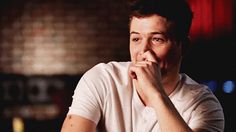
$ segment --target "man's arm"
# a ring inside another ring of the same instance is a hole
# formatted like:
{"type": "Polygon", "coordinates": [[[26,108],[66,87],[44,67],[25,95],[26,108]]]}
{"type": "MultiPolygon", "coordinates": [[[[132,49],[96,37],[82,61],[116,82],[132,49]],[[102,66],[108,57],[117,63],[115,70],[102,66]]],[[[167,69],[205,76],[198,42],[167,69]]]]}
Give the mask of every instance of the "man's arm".
{"type": "Polygon", "coordinates": [[[67,115],[65,119],[62,127],[61,132],[96,132],[96,124],[92,121],[77,115],[67,115]]]}
{"type": "Polygon", "coordinates": [[[161,81],[161,71],[157,61],[154,56],[153,58],[152,52],[146,52],[146,54],[143,54],[144,58],[145,58],[149,61],[142,61],[135,63],[132,64],[130,68],[130,75],[133,79],[135,86],[136,89],[141,99],[145,105],[154,108],[155,111],[158,119],[159,125],[161,130],[165,132],[174,132],[172,131],[179,132],[207,132],[206,130],[198,129],[196,129],[192,130],[184,120],[179,113],[170,99],[166,93],[166,92],[161,81]]]}

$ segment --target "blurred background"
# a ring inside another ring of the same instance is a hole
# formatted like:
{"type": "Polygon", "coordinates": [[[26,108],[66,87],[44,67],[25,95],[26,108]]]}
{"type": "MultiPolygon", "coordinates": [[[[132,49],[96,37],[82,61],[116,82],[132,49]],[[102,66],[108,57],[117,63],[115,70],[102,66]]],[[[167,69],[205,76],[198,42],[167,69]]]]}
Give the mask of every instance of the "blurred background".
{"type": "MultiPolygon", "coordinates": [[[[129,61],[129,39],[127,7],[125,5],[125,0],[18,0],[1,0],[0,3],[0,132],[56,132],[60,131],[61,126],[70,105],[75,87],[80,78],[85,72],[96,64],[102,62],[108,62],[113,60],[120,61],[129,61]]],[[[236,39],[234,34],[236,33],[235,23],[236,17],[235,4],[235,0],[188,0],[194,13],[194,17],[191,31],[192,47],[183,61],[181,70],[200,83],[207,84],[217,97],[223,106],[226,122],[225,131],[228,132],[236,131],[236,102],[235,104],[236,94],[235,88],[236,82],[236,39]]]]}

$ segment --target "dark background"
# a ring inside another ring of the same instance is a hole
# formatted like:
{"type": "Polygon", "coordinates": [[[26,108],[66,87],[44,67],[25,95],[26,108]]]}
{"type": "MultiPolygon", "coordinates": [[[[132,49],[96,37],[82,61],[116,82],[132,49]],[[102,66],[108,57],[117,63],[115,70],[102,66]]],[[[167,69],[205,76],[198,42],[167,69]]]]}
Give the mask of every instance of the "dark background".
{"type": "MultiPolygon", "coordinates": [[[[52,0],[0,0],[0,114],[0,131],[7,132],[13,131],[13,123],[15,119],[20,118],[24,124],[24,132],[38,131],[51,132],[60,131],[61,126],[71,102],[71,97],[78,81],[85,71],[100,62],[108,62],[112,60],[125,61],[129,61],[128,38],[128,24],[127,9],[124,5],[125,1],[119,0],[115,0],[111,1],[107,0],[52,0]]],[[[225,116],[225,131],[228,132],[236,131],[235,123],[236,121],[236,109],[235,104],[236,92],[227,93],[223,90],[223,86],[226,81],[232,81],[236,86],[236,67],[235,58],[236,54],[235,21],[236,16],[235,11],[235,1],[231,0],[225,0],[228,4],[220,6],[213,3],[214,0],[209,0],[204,9],[208,8],[225,10],[231,9],[232,14],[223,14],[230,17],[225,23],[230,25],[224,26],[231,29],[224,30],[218,29],[219,25],[213,23],[210,30],[195,29],[192,38],[192,45],[190,50],[184,58],[181,71],[186,73],[198,82],[206,84],[210,87],[221,103],[223,107],[225,116]],[[225,5],[233,5],[228,7],[225,5]]],[[[219,14],[214,14],[215,10],[212,10],[210,17],[202,19],[198,18],[197,21],[211,22],[215,20],[223,21],[219,14]]],[[[209,25],[202,25],[201,27],[209,27],[209,25]]],[[[193,4],[195,0],[188,0],[193,4]]],[[[217,2],[224,0],[215,0],[217,2]]]]}

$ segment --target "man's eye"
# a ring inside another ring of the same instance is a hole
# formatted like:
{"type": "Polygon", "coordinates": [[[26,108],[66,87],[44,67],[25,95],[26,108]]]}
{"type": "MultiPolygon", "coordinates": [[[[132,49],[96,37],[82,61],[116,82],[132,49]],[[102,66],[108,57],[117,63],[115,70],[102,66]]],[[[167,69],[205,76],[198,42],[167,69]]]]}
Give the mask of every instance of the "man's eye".
{"type": "Polygon", "coordinates": [[[141,39],[137,38],[132,38],[132,39],[133,42],[137,42],[141,39]]]}
{"type": "Polygon", "coordinates": [[[152,40],[154,44],[157,43],[163,43],[165,40],[161,38],[152,38],[152,40]]]}

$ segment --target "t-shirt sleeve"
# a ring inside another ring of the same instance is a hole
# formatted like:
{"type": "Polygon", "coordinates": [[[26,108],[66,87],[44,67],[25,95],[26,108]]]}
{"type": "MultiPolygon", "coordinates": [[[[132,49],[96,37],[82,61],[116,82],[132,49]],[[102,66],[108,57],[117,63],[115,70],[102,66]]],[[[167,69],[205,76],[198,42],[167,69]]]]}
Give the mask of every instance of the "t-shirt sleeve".
{"type": "Polygon", "coordinates": [[[98,124],[99,121],[101,116],[102,107],[104,99],[104,88],[105,86],[103,77],[102,77],[100,69],[96,66],[90,70],[83,75],[76,87],[76,88],[72,97],[73,98],[71,106],[69,108],[68,114],[72,114],[81,116],[92,121],[96,124],[98,124]]]}
{"type": "Polygon", "coordinates": [[[208,93],[207,96],[205,93],[205,97],[202,97],[202,99],[199,103],[198,105],[192,113],[191,115],[191,119],[189,125],[192,129],[196,128],[200,128],[205,130],[217,132],[223,132],[224,130],[224,117],[223,110],[219,102],[214,95],[212,95],[208,93]]]}

